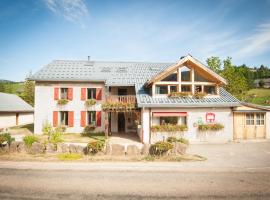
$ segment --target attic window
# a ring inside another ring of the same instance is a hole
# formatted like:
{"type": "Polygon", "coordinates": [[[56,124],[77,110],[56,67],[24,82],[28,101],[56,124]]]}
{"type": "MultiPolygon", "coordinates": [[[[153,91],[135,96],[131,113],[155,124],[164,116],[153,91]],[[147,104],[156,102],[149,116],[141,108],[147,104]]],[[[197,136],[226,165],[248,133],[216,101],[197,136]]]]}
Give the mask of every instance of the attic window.
{"type": "Polygon", "coordinates": [[[184,66],[181,68],[181,81],[191,81],[191,71],[188,67],[184,66]]]}
{"type": "Polygon", "coordinates": [[[171,81],[176,82],[177,80],[177,73],[173,73],[169,75],[160,81],[171,81]]]}

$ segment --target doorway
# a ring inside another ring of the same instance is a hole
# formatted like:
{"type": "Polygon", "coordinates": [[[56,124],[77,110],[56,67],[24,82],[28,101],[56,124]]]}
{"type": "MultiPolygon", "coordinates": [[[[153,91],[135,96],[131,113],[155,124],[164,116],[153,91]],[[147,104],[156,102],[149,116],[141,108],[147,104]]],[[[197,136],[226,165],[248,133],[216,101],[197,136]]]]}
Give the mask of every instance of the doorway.
{"type": "Polygon", "coordinates": [[[123,96],[127,95],[127,90],[128,89],[118,88],[118,94],[119,96],[123,96]]]}
{"type": "Polygon", "coordinates": [[[122,112],[118,113],[118,132],[125,132],[125,116],[123,112],[121,113],[122,112]]]}
{"type": "Polygon", "coordinates": [[[19,113],[16,113],[16,126],[19,125],[19,113]]]}

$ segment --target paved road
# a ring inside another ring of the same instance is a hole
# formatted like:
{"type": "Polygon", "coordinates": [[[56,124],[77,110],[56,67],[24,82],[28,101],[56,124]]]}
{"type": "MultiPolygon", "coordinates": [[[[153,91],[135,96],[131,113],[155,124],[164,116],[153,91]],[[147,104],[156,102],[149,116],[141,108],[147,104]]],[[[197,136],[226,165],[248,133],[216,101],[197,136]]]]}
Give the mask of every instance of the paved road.
{"type": "Polygon", "coordinates": [[[162,163],[62,163],[8,162],[0,162],[0,199],[74,199],[132,199],[225,199],[270,199],[270,142],[266,143],[252,143],[220,145],[194,145],[189,152],[195,151],[199,154],[208,155],[208,161],[204,162],[162,163]]]}

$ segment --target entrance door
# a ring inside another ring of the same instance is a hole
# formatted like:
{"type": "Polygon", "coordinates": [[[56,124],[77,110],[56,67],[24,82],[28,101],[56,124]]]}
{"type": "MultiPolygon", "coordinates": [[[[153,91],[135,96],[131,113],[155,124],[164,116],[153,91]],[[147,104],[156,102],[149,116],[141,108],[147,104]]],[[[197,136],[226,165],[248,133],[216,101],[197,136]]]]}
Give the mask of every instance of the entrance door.
{"type": "Polygon", "coordinates": [[[118,113],[118,132],[125,132],[125,117],[124,113],[118,113]]]}
{"type": "Polygon", "coordinates": [[[233,118],[234,116],[234,139],[244,139],[246,138],[245,133],[245,117],[243,113],[234,113],[233,118]]]}
{"type": "Polygon", "coordinates": [[[118,88],[118,95],[121,96],[127,95],[127,89],[118,88]]]}

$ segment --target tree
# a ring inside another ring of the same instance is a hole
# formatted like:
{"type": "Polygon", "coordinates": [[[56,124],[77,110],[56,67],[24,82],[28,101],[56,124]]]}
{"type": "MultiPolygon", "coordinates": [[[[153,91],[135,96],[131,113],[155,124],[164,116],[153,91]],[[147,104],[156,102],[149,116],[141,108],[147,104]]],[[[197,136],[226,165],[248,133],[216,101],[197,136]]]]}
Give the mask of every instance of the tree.
{"type": "Polygon", "coordinates": [[[34,95],[35,85],[34,81],[31,81],[26,79],[23,86],[22,98],[28,103],[33,106],[34,106],[34,95]]]}
{"type": "Polygon", "coordinates": [[[217,73],[219,73],[221,69],[221,61],[219,57],[218,57],[213,56],[209,58],[208,57],[206,61],[208,65],[211,69],[217,73]]]}
{"type": "Polygon", "coordinates": [[[259,87],[263,88],[265,84],[264,80],[260,80],[258,83],[259,87]]]}
{"type": "Polygon", "coordinates": [[[221,74],[227,81],[228,83],[225,87],[227,91],[239,98],[242,100],[247,91],[249,89],[247,80],[246,79],[241,70],[238,70],[237,67],[233,66],[232,63],[232,58],[230,57],[226,57],[228,58],[223,61],[224,64],[224,68],[221,74]]]}

